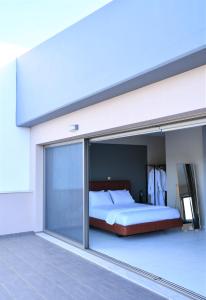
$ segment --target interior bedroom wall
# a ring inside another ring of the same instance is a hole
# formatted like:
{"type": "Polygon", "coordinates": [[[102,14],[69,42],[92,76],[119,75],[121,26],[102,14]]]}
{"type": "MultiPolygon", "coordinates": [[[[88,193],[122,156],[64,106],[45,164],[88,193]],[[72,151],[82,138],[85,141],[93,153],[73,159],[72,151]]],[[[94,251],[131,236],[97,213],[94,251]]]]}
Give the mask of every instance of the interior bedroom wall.
{"type": "Polygon", "coordinates": [[[206,219],[205,221],[206,210],[206,197],[204,185],[204,181],[205,176],[204,169],[203,132],[202,127],[197,127],[195,128],[186,129],[182,130],[178,130],[166,133],[166,152],[167,174],[168,202],[168,206],[169,205],[173,207],[177,206],[178,202],[176,200],[178,195],[177,188],[178,183],[177,174],[177,168],[176,170],[177,163],[194,163],[196,172],[197,180],[197,186],[200,204],[201,222],[202,226],[205,228],[206,219]]]}
{"type": "Polygon", "coordinates": [[[157,136],[145,135],[141,135],[137,136],[134,136],[118,139],[107,141],[108,144],[118,144],[139,145],[143,145],[147,146],[147,163],[150,164],[166,164],[165,140],[164,136],[155,135],[157,136]]]}
{"type": "Polygon", "coordinates": [[[139,191],[143,190],[145,196],[146,189],[146,185],[145,166],[147,162],[147,150],[146,146],[127,145],[107,144],[94,144],[96,143],[90,145],[90,180],[108,180],[108,177],[111,177],[111,180],[130,180],[132,187],[131,191],[134,198],[138,200],[139,191]]]}

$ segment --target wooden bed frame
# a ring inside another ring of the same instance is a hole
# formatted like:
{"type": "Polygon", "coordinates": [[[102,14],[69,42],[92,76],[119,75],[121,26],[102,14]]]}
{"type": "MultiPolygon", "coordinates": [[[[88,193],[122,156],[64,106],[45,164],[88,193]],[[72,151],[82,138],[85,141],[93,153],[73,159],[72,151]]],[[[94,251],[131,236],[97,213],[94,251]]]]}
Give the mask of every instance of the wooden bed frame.
{"type": "MultiPolygon", "coordinates": [[[[157,221],[144,223],[125,226],[117,224],[111,225],[100,219],[99,219],[91,217],[89,219],[90,226],[96,228],[112,232],[118,235],[119,236],[127,236],[137,234],[150,232],[169,229],[174,228],[182,227],[183,223],[181,218],[157,221]]],[[[126,180],[121,180],[123,181],[91,181],[89,186],[90,190],[90,191],[111,190],[118,190],[125,189],[130,190],[131,188],[130,182],[126,180]]]]}

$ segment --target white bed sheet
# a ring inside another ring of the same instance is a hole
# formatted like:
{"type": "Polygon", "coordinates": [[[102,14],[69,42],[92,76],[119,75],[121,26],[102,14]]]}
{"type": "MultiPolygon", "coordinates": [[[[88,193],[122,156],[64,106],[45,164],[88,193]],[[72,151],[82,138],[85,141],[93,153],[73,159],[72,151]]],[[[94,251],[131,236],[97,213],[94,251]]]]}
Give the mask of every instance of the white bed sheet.
{"type": "Polygon", "coordinates": [[[106,221],[109,225],[117,224],[125,226],[137,224],[157,221],[164,220],[180,218],[180,214],[177,209],[165,206],[154,206],[142,204],[134,203],[133,204],[123,205],[113,205],[97,207],[90,207],[89,216],[95,218],[100,219],[106,221]]]}

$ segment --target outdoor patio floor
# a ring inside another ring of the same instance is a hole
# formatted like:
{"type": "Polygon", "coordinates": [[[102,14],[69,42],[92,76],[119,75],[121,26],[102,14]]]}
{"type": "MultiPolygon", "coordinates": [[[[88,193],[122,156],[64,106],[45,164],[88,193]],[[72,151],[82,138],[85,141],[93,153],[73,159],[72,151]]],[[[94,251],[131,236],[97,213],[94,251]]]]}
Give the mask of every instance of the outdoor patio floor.
{"type": "Polygon", "coordinates": [[[18,299],[35,300],[39,299],[60,300],[65,299],[88,300],[111,300],[139,300],[160,300],[165,298],[151,292],[98,266],[43,239],[32,234],[23,234],[4,237],[0,237],[0,300],[18,299]]]}

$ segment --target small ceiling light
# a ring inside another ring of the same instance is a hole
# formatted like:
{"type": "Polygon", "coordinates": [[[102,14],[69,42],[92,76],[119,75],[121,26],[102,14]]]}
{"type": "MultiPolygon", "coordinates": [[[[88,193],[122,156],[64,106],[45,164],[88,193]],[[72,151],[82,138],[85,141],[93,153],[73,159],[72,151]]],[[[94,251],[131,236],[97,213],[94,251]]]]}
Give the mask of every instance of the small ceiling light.
{"type": "Polygon", "coordinates": [[[79,125],[77,124],[73,124],[69,126],[69,131],[72,132],[79,130],[79,125]]]}

